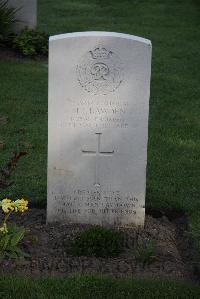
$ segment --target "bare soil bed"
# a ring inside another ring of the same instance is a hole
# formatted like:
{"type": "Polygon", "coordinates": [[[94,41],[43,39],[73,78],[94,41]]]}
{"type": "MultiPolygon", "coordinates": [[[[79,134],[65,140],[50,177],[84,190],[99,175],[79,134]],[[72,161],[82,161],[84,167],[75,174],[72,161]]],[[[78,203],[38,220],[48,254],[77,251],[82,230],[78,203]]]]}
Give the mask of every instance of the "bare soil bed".
{"type": "MultiPolygon", "coordinates": [[[[124,277],[129,276],[150,278],[173,279],[192,282],[198,282],[198,259],[187,225],[185,216],[178,216],[171,221],[165,216],[154,218],[150,215],[146,215],[145,228],[128,228],[119,229],[125,233],[124,249],[120,256],[115,258],[102,258],[79,256],[81,257],[73,256],[67,252],[68,243],[81,231],[82,231],[92,226],[68,223],[58,224],[60,223],[46,224],[46,210],[32,209],[22,215],[16,214],[12,216],[11,221],[15,221],[18,226],[24,226],[27,230],[22,249],[31,255],[27,258],[11,259],[7,259],[0,262],[0,271],[25,275],[38,276],[58,276],[63,277],[77,273],[86,273],[90,272],[111,274],[116,277],[124,277]],[[144,265],[136,259],[135,252],[146,244],[151,242],[155,243],[156,253],[155,259],[148,265],[144,265]]],[[[0,213],[0,221],[4,215],[0,213]]]]}
{"type": "Polygon", "coordinates": [[[24,58],[23,57],[22,55],[17,52],[13,49],[5,47],[0,46],[0,60],[15,60],[19,58],[20,59],[24,58]]]}
{"type": "MultiPolygon", "coordinates": [[[[1,47],[0,45],[0,60],[11,61],[21,60],[21,61],[25,60],[30,59],[30,57],[27,57],[18,52],[18,51],[8,47],[1,47]]],[[[37,55],[31,58],[33,61],[38,60],[43,60],[47,59],[47,56],[43,55],[37,55]]]]}

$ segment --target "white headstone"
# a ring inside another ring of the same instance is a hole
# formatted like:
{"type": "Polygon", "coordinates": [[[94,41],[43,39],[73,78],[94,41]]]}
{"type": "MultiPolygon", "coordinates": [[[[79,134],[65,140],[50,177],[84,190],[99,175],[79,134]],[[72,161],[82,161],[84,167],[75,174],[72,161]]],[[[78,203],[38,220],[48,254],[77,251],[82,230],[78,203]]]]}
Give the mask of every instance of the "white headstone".
{"type": "Polygon", "coordinates": [[[49,59],[49,130],[48,153],[48,194],[47,221],[62,221],[117,226],[143,225],[145,213],[145,197],[149,103],[151,64],[151,41],[142,38],[126,34],[102,32],[84,32],[59,35],[50,38],[49,59]]]}
{"type": "Polygon", "coordinates": [[[17,9],[16,15],[15,16],[18,22],[15,24],[15,28],[17,32],[18,32],[24,29],[24,28],[33,29],[37,26],[37,0],[8,0],[8,6],[13,8],[17,9]]]}

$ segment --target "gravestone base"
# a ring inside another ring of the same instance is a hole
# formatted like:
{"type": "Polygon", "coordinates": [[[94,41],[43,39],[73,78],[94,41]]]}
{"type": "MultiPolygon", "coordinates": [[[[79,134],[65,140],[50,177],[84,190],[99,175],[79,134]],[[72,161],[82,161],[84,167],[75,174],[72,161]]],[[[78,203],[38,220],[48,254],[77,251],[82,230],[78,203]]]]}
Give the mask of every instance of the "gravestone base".
{"type": "Polygon", "coordinates": [[[71,246],[76,236],[94,226],[85,224],[63,223],[45,224],[46,210],[31,209],[22,216],[18,213],[12,214],[12,219],[18,227],[25,226],[29,232],[23,240],[26,251],[31,256],[27,259],[0,259],[0,265],[2,273],[14,273],[34,277],[54,276],[63,277],[80,273],[96,273],[107,274],[116,277],[137,277],[144,278],[181,280],[195,283],[199,282],[198,272],[193,269],[198,269],[199,261],[198,255],[190,232],[188,231],[189,227],[185,216],[176,214],[176,218],[170,221],[171,215],[163,217],[163,210],[160,218],[154,218],[149,215],[146,216],[145,223],[145,228],[122,228],[115,230],[124,234],[124,239],[122,251],[119,255],[113,258],[109,257],[80,256],[74,255],[71,246]],[[137,259],[139,253],[151,252],[149,259],[145,260],[145,255],[143,261],[137,259]],[[33,247],[31,240],[42,240],[42,242],[36,242],[33,247]],[[146,260],[147,264],[143,264],[146,260]]]}

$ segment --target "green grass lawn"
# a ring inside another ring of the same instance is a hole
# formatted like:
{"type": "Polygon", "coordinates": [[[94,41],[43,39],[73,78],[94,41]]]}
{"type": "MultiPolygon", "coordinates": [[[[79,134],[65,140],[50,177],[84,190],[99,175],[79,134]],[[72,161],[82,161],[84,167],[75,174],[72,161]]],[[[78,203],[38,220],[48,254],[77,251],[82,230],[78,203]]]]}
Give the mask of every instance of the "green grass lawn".
{"type": "Polygon", "coordinates": [[[200,41],[197,37],[200,31],[200,5],[198,1],[169,0],[165,1],[153,0],[140,1],[136,0],[114,1],[108,0],[52,1],[40,1],[40,7],[39,27],[51,34],[56,34],[65,32],[91,30],[105,30],[128,33],[152,39],[153,50],[150,113],[147,182],[147,205],[160,209],[166,208],[183,210],[189,212],[197,211],[200,207],[200,202],[199,198],[200,190],[199,178],[200,174],[200,133],[199,108],[200,86],[199,57],[198,50],[200,46],[200,41]]]}
{"type": "Polygon", "coordinates": [[[114,279],[110,277],[92,276],[78,276],[65,279],[39,279],[35,280],[26,278],[8,277],[0,276],[0,298],[7,299],[52,299],[129,299],[196,299],[200,299],[200,288],[189,284],[177,283],[170,281],[157,281],[133,279],[114,279]]]}
{"type": "Polygon", "coordinates": [[[13,150],[24,150],[28,152],[27,157],[22,157],[12,178],[15,184],[1,193],[1,197],[9,196],[13,198],[19,196],[25,196],[33,202],[45,205],[46,201],[46,192],[47,136],[47,83],[47,77],[48,73],[47,62],[14,61],[6,62],[1,61],[0,65],[1,81],[0,104],[0,116],[9,116],[8,124],[0,125],[0,141],[5,142],[5,147],[0,150],[0,164],[2,168],[9,159],[13,150]]]}
{"type": "MultiPolygon", "coordinates": [[[[199,52],[200,46],[200,2],[196,0],[122,0],[78,0],[39,0],[39,28],[46,31],[52,35],[66,32],[92,30],[102,30],[128,33],[152,39],[153,50],[150,111],[146,205],[155,209],[175,209],[184,211],[189,215],[191,227],[200,252],[200,187],[199,181],[200,177],[200,110],[199,106],[200,92],[199,52]]],[[[0,192],[0,198],[7,196],[14,198],[24,196],[30,199],[31,203],[37,206],[46,206],[47,122],[47,93],[48,75],[47,60],[36,61],[15,59],[10,61],[0,61],[0,116],[6,116],[10,118],[7,124],[0,124],[0,143],[5,142],[5,147],[0,149],[0,169],[6,164],[12,152],[17,149],[26,150],[29,154],[21,159],[12,177],[15,183],[6,190],[0,192]]],[[[112,298],[116,299],[143,298],[154,299],[159,298],[200,298],[200,289],[193,286],[171,282],[164,282],[137,280],[117,280],[109,278],[91,277],[79,277],[62,280],[34,280],[0,276],[0,298],[25,299],[62,298],[85,299],[112,298]]]]}
{"type": "MultiPolygon", "coordinates": [[[[104,30],[128,33],[145,37],[152,40],[153,50],[150,113],[146,202],[148,206],[157,209],[175,209],[185,211],[191,218],[191,222],[195,236],[199,235],[200,227],[199,218],[197,212],[200,208],[200,186],[199,182],[200,174],[200,110],[199,106],[200,90],[199,54],[200,44],[200,2],[192,0],[150,0],[126,0],[122,1],[100,0],[79,0],[67,1],[39,0],[39,28],[48,32],[52,35],[66,32],[90,30],[104,30]]],[[[34,205],[46,206],[46,171],[47,149],[47,61],[13,60],[0,62],[0,116],[9,116],[8,124],[0,125],[0,141],[5,142],[5,147],[0,150],[0,168],[6,163],[12,151],[19,147],[27,150],[28,155],[22,158],[13,176],[15,184],[7,190],[0,192],[0,198],[6,196],[17,197],[26,196],[34,205]],[[27,144],[34,145],[31,149],[27,144]]]]}

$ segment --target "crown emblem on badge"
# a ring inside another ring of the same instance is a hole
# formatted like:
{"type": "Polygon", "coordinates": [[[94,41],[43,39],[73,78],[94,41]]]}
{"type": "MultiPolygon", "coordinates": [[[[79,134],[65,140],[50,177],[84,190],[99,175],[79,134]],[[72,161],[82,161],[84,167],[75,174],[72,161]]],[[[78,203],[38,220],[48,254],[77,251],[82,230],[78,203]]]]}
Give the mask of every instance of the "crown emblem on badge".
{"type": "Polygon", "coordinates": [[[108,51],[106,48],[102,47],[98,47],[94,49],[95,50],[90,51],[90,55],[91,54],[93,59],[98,59],[100,58],[103,59],[101,58],[105,59],[109,58],[112,54],[112,51],[108,51]]]}
{"type": "Polygon", "coordinates": [[[107,95],[107,94],[115,91],[119,87],[123,80],[123,66],[121,61],[117,54],[110,49],[108,50],[107,46],[104,46],[104,44],[97,44],[82,56],[79,63],[76,68],[77,79],[79,83],[83,88],[87,92],[94,95],[107,95]]]}

